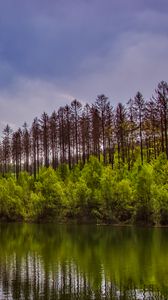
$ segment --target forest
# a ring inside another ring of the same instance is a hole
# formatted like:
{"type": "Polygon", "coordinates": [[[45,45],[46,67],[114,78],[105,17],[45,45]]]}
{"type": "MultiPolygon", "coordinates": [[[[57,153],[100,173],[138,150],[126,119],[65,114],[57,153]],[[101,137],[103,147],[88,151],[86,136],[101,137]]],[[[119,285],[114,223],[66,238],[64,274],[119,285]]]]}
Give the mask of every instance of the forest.
{"type": "Polygon", "coordinates": [[[77,99],[73,100],[70,105],[63,106],[49,116],[45,111],[40,118],[35,118],[30,128],[25,121],[23,127],[15,131],[8,125],[4,128],[0,146],[0,220],[35,222],[87,222],[111,224],[133,224],[168,225],[168,93],[168,84],[164,81],[160,81],[150,100],[145,100],[143,95],[139,92],[125,104],[119,103],[115,108],[104,94],[97,96],[95,103],[82,105],[77,99]]]}

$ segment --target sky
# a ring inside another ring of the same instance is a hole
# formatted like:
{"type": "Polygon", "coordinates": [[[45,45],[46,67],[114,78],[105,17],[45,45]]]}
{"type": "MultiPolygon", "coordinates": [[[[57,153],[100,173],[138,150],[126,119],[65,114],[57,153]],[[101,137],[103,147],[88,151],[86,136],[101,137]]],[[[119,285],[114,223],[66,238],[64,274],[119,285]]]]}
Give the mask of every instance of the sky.
{"type": "Polygon", "coordinates": [[[83,103],[93,103],[99,93],[108,96],[114,108],[118,102],[125,103],[140,90],[146,100],[151,97],[160,80],[168,81],[168,0],[31,0],[27,1],[19,0],[0,0],[0,131],[8,124],[15,130],[26,121],[30,127],[33,119],[40,116],[45,110],[48,114],[66,104],[70,104],[72,100],[77,99],[83,103]]]}

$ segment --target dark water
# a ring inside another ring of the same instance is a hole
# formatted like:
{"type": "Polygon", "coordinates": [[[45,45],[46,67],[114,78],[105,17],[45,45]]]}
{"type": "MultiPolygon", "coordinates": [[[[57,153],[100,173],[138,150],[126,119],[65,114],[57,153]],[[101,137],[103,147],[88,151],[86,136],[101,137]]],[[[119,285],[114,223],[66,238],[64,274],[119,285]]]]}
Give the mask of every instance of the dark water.
{"type": "Polygon", "coordinates": [[[40,225],[2,224],[0,227],[0,299],[84,299],[168,299],[168,229],[118,228],[103,226],[89,226],[40,225]]]}

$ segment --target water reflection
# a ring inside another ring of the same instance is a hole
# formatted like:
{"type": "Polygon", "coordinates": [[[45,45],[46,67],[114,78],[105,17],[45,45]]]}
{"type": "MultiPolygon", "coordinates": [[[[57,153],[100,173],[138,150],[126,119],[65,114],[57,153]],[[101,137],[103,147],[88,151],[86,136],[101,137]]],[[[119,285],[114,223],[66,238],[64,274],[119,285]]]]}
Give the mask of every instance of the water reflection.
{"type": "Polygon", "coordinates": [[[0,231],[1,240],[0,249],[0,299],[114,299],[168,299],[168,229],[154,229],[116,228],[104,226],[86,226],[42,225],[0,224],[0,231]]]}

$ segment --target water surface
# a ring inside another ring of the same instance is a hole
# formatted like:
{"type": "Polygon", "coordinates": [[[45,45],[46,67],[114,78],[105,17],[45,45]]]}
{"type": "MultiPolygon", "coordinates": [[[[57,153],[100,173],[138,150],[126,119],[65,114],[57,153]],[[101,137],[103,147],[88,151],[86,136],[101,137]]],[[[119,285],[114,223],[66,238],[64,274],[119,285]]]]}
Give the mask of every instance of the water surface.
{"type": "Polygon", "coordinates": [[[0,299],[70,299],[163,299],[168,299],[168,228],[125,228],[106,226],[95,226],[56,225],[0,224],[0,299]]]}

